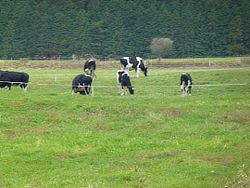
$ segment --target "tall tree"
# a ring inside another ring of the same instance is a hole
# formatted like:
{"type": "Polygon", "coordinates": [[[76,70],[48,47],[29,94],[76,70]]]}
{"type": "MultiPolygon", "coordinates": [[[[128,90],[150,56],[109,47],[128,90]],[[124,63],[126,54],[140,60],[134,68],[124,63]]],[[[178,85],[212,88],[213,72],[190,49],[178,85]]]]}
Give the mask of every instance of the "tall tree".
{"type": "Polygon", "coordinates": [[[243,40],[243,36],[241,24],[241,20],[240,16],[236,15],[238,16],[233,17],[233,18],[229,24],[229,28],[228,43],[228,54],[231,56],[238,56],[243,54],[244,50],[243,40]]]}
{"type": "Polygon", "coordinates": [[[135,0],[66,0],[62,1],[48,0],[28,0],[24,1],[14,0],[1,0],[0,5],[1,9],[0,14],[0,58],[14,58],[27,57],[36,58],[60,56],[69,58],[74,54],[79,56],[83,56],[88,53],[103,58],[138,55],[146,58],[152,55],[149,47],[152,38],[168,36],[174,41],[173,46],[163,57],[190,57],[213,56],[240,55],[250,54],[250,24],[249,20],[250,14],[250,0],[203,0],[199,1],[193,0],[186,1],[180,0],[159,1],[135,0]]]}
{"type": "Polygon", "coordinates": [[[173,41],[169,38],[153,38],[150,45],[151,52],[159,59],[159,63],[160,61],[160,60],[163,55],[166,51],[172,47],[173,41]]]}

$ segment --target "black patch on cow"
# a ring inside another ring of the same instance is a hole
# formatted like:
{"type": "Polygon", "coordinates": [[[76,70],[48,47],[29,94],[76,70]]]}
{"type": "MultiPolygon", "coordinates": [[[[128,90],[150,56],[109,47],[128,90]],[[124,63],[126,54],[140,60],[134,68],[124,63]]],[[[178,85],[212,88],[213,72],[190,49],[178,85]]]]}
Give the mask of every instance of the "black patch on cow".
{"type": "Polygon", "coordinates": [[[129,60],[132,65],[132,68],[137,69],[137,67],[139,63],[136,58],[137,57],[130,57],[129,60]]]}
{"type": "Polygon", "coordinates": [[[29,79],[29,75],[26,73],[21,72],[7,71],[0,71],[0,88],[4,88],[7,87],[10,91],[12,85],[19,85],[22,89],[26,89],[28,85],[29,79]]]}
{"type": "Polygon", "coordinates": [[[187,93],[191,94],[191,92],[192,84],[193,84],[191,75],[188,73],[182,73],[180,79],[180,85],[183,85],[185,90],[185,88],[187,89],[187,93]]]}
{"type": "Polygon", "coordinates": [[[127,60],[122,58],[121,60],[120,58],[120,61],[121,65],[125,68],[128,64],[127,60]]]}
{"type": "Polygon", "coordinates": [[[73,79],[72,84],[72,90],[74,93],[78,93],[78,92],[83,95],[89,95],[91,92],[92,77],[87,75],[81,74],[78,75],[73,79]]]}
{"type": "Polygon", "coordinates": [[[146,69],[148,69],[143,62],[142,62],[139,67],[141,69],[145,76],[147,76],[147,74],[148,70],[146,69]]]}
{"type": "Polygon", "coordinates": [[[91,60],[87,60],[84,65],[84,71],[85,69],[96,70],[96,62],[94,60],[90,59],[91,60]]]}
{"type": "Polygon", "coordinates": [[[130,94],[133,95],[134,93],[134,89],[131,83],[129,75],[125,72],[127,71],[121,70],[117,72],[118,76],[118,80],[120,84],[122,89],[128,88],[126,89],[128,89],[130,94]]]}

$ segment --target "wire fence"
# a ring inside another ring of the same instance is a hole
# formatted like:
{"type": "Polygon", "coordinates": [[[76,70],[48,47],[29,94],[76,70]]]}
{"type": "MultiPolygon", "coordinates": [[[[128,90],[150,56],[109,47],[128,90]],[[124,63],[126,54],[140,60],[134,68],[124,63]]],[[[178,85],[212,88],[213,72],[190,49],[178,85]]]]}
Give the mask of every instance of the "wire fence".
{"type": "MultiPolygon", "coordinates": [[[[232,86],[245,86],[249,84],[245,83],[222,83],[220,84],[195,84],[191,86],[194,87],[215,87],[232,86]]],[[[19,84],[37,85],[38,86],[54,86],[65,87],[67,86],[57,83],[35,83],[29,82],[31,83],[21,82],[3,81],[5,80],[1,81],[0,82],[1,83],[19,84]]],[[[168,85],[164,86],[160,85],[144,85],[141,87],[148,88],[153,88],[151,87],[160,88],[173,88],[180,87],[177,85],[168,85]]],[[[87,87],[96,88],[117,88],[117,86],[104,85],[100,85],[98,86],[89,86],[87,87]]],[[[85,87],[87,86],[76,85],[72,85],[68,84],[71,88],[71,86],[81,87],[85,87]]]]}
{"type": "MultiPolygon", "coordinates": [[[[52,71],[54,72],[39,72],[39,75],[31,75],[34,80],[28,83],[20,82],[13,82],[6,80],[0,80],[0,87],[4,87],[2,83],[7,83],[12,85],[14,84],[18,85],[19,84],[28,84],[29,88],[34,87],[35,89],[39,89],[39,87],[47,87],[46,89],[50,88],[54,90],[57,88],[58,91],[62,92],[67,89],[69,91],[72,87],[72,82],[69,82],[71,76],[73,78],[77,73],[62,73],[52,71]],[[66,82],[65,77],[69,77],[66,82]]],[[[153,90],[159,93],[164,92],[172,92],[174,89],[174,92],[179,91],[179,84],[171,85],[163,83],[159,85],[147,83],[140,83],[142,84],[137,83],[135,86],[136,92],[142,93],[148,90],[153,90]]],[[[98,79],[98,82],[93,82],[91,87],[93,94],[96,89],[99,93],[105,94],[103,93],[111,93],[111,92],[115,93],[120,87],[119,85],[115,84],[115,82],[111,85],[104,85],[107,83],[100,82],[98,79]]],[[[233,88],[241,86],[246,87],[244,86],[249,86],[249,83],[217,83],[213,84],[209,83],[210,84],[195,84],[191,86],[196,90],[199,88],[223,88],[227,87],[233,88]]],[[[190,70],[190,72],[201,71],[219,71],[237,69],[248,69],[249,67],[242,68],[238,67],[239,68],[228,68],[208,69],[190,70]]],[[[116,76],[114,71],[114,75],[108,74],[102,74],[100,78],[114,78],[116,81],[116,76]]],[[[160,72],[152,72],[150,77],[163,76],[167,74],[160,72]]],[[[182,71],[174,69],[167,73],[181,72],[182,71]]],[[[85,86],[81,86],[77,85],[76,87],[87,87],[85,86]]],[[[133,73],[131,73],[131,77],[133,77],[133,73]]]]}

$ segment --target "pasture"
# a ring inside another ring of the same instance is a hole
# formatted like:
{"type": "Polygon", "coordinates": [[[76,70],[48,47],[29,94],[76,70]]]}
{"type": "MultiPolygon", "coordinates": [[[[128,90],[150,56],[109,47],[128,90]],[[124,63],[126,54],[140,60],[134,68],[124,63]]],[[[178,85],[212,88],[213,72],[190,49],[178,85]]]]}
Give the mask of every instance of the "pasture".
{"type": "Polygon", "coordinates": [[[10,92],[0,88],[0,187],[127,187],[208,187],[250,187],[250,68],[214,69],[190,69],[184,71],[191,73],[194,83],[192,96],[188,97],[179,96],[179,77],[184,68],[168,69],[149,68],[149,77],[145,77],[140,73],[140,78],[135,78],[134,72],[130,72],[132,84],[135,88],[135,96],[119,96],[116,80],[116,69],[97,69],[97,77],[94,83],[94,96],[71,95],[71,82],[74,76],[82,72],[81,68],[71,69],[29,68],[16,71],[26,71],[30,76],[30,84],[28,93],[23,93],[20,88],[14,87],[10,92]],[[245,84],[243,85],[226,85],[228,84],[245,84]]]}

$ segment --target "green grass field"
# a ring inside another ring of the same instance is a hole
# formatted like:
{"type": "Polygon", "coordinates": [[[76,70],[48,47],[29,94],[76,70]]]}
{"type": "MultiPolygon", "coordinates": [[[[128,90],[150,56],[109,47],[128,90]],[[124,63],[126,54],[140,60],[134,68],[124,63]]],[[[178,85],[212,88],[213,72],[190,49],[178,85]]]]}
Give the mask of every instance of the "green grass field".
{"type": "Polygon", "coordinates": [[[15,87],[10,91],[0,89],[0,187],[86,187],[167,187],[176,188],[183,187],[192,188],[245,187],[250,187],[250,68],[228,69],[189,69],[194,81],[193,94],[189,97],[183,97],[179,95],[179,77],[183,69],[149,69],[149,76],[145,77],[141,74],[139,78],[135,78],[134,72],[130,72],[132,84],[135,88],[135,96],[119,96],[116,80],[116,69],[97,69],[97,78],[94,82],[94,96],[71,95],[71,82],[74,76],[81,73],[81,69],[35,69],[30,68],[23,70],[30,74],[30,85],[28,93],[23,93],[20,88],[15,87]],[[246,84],[244,85],[225,85],[227,84],[246,84]]]}

